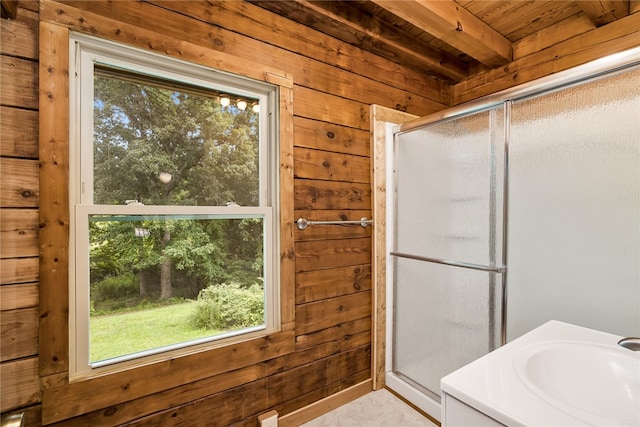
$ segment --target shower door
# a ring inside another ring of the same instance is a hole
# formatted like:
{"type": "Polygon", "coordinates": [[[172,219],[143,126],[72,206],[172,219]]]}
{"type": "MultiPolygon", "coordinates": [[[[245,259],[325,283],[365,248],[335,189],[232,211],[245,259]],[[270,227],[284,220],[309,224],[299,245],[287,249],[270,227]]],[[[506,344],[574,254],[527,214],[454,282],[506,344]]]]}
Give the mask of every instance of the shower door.
{"type": "MultiPolygon", "coordinates": [[[[395,200],[394,233],[395,240],[392,244],[393,274],[392,369],[387,374],[387,385],[404,383],[427,395],[437,405],[440,400],[440,378],[499,346],[501,338],[503,190],[504,168],[504,109],[501,105],[492,109],[430,125],[404,133],[397,133],[394,140],[394,170],[395,200]]],[[[432,407],[425,407],[418,402],[412,402],[433,415],[437,414],[432,407]]],[[[411,393],[401,393],[411,401],[411,393]]]]}
{"type": "Polygon", "coordinates": [[[507,337],[509,341],[552,319],[558,320],[623,336],[639,336],[640,325],[640,65],[632,70],[540,96],[514,101],[511,111],[509,210],[509,268],[508,329],[507,337]]]}

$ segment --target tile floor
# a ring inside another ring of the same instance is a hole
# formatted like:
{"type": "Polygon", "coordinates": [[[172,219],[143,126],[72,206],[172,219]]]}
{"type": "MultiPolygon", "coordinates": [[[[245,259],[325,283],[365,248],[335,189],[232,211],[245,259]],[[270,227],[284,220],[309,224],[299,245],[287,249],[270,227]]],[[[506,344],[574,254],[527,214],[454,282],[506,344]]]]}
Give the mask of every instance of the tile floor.
{"type": "Polygon", "coordinates": [[[437,427],[434,423],[386,389],[372,392],[315,419],[302,425],[304,427],[437,427]]]}

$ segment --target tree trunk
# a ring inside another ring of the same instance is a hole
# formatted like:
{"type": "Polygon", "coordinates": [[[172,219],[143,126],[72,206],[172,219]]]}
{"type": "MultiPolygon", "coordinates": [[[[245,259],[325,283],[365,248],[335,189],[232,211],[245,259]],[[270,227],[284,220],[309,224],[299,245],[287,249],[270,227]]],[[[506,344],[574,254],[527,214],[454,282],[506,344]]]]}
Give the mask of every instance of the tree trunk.
{"type": "MultiPolygon", "coordinates": [[[[161,267],[161,275],[160,279],[161,285],[161,292],[160,299],[167,299],[172,297],[171,269],[171,259],[165,256],[162,262],[161,267]]],[[[164,251],[164,249],[170,240],[170,230],[165,230],[162,241],[162,247],[164,251]]]]}
{"type": "Polygon", "coordinates": [[[148,276],[145,269],[141,269],[139,272],[139,295],[141,299],[143,299],[147,297],[147,276],[148,276]]]}

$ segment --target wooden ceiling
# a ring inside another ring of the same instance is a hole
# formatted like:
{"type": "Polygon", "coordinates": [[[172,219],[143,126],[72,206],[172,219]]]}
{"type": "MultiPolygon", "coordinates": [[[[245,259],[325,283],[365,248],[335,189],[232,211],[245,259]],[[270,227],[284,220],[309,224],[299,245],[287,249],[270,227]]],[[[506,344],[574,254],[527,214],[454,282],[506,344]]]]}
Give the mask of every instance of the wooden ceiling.
{"type": "Polygon", "coordinates": [[[456,83],[481,72],[508,64],[524,55],[532,53],[625,17],[640,8],[637,0],[594,0],[578,1],[556,0],[435,0],[375,0],[323,1],[291,0],[287,1],[259,0],[253,3],[278,14],[398,63],[418,69],[427,75],[451,83],[456,83]]]}

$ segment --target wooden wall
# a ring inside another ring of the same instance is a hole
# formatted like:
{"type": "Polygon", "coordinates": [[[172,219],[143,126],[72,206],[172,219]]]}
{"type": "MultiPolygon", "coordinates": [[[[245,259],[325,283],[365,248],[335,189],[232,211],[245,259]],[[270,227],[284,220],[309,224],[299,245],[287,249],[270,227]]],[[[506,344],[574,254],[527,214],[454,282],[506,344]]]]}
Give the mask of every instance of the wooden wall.
{"type": "Polygon", "coordinates": [[[0,407],[5,418],[6,412],[18,408],[26,408],[26,425],[40,425],[40,389],[38,371],[38,211],[39,201],[38,168],[38,1],[20,1],[16,19],[0,21],[0,188],[0,363],[0,407]]]}
{"type": "MultiPolygon", "coordinates": [[[[204,1],[97,2],[89,1],[56,3],[19,0],[16,20],[1,20],[1,79],[0,107],[1,141],[0,235],[1,385],[0,409],[4,415],[25,410],[28,425],[41,425],[42,388],[52,387],[51,381],[65,381],[64,376],[41,383],[38,364],[38,258],[39,198],[38,179],[38,18],[70,29],[122,41],[136,39],[136,27],[160,34],[174,47],[182,41],[293,73],[294,83],[294,216],[317,220],[371,218],[370,139],[369,105],[376,104],[421,116],[457,103],[623,49],[639,33],[628,30],[618,37],[613,30],[596,30],[587,36],[564,40],[545,54],[527,53],[512,64],[450,88],[412,71],[241,1],[210,4],[204,1]]],[[[64,401],[58,402],[64,415],[61,423],[73,425],[110,425],[128,422],[141,425],[172,424],[257,425],[257,415],[274,408],[284,415],[371,379],[371,337],[372,325],[371,230],[358,227],[312,227],[295,233],[295,352],[246,368],[246,382],[227,386],[225,373],[117,405],[107,404],[87,412],[64,401]]],[[[162,49],[164,39],[148,41],[152,49],[162,49]]],[[[166,53],[181,56],[178,49],[166,53]]]]}
{"type": "MultiPolygon", "coordinates": [[[[24,27],[15,37],[20,43],[3,43],[2,145],[2,215],[3,376],[2,413],[32,408],[31,424],[39,425],[40,404],[57,384],[66,381],[65,375],[38,377],[38,284],[38,132],[38,63],[38,18],[63,27],[127,43],[141,35],[136,28],[162,35],[151,43],[165,46],[183,40],[205,48],[290,72],[293,76],[294,163],[293,216],[315,220],[371,218],[369,123],[369,104],[378,104],[423,116],[446,107],[450,88],[419,74],[243,2],[228,2],[209,5],[205,2],[41,2],[39,11],[37,3],[20,2],[16,21],[2,21],[3,40],[24,27]],[[5,86],[7,75],[14,84],[5,86]],[[11,44],[14,51],[4,51],[11,44]]],[[[119,404],[87,405],[59,401],[60,416],[44,411],[45,422],[55,419],[66,425],[110,425],[127,422],[146,425],[201,422],[210,425],[257,425],[257,415],[274,408],[283,416],[357,384],[371,388],[371,227],[311,227],[303,231],[295,230],[295,353],[245,368],[246,374],[228,373],[238,379],[245,375],[246,383],[225,385],[225,374],[119,404]]]]}

